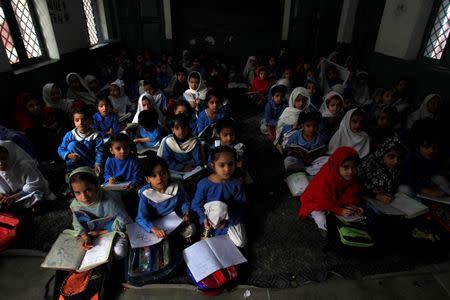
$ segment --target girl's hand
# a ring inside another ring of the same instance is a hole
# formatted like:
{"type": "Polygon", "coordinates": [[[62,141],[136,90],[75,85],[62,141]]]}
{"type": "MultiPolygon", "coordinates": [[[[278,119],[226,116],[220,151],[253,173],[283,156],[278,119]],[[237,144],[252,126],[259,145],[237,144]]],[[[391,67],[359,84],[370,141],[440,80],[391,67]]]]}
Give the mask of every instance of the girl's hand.
{"type": "Polygon", "coordinates": [[[364,214],[364,210],[363,208],[358,206],[354,206],[353,209],[354,210],[356,214],[360,216],[364,214]]]}
{"type": "Polygon", "coordinates": [[[117,179],[113,177],[110,177],[108,181],[110,184],[116,184],[117,183],[117,179]]]}
{"type": "Polygon", "coordinates": [[[141,138],[137,138],[133,140],[134,142],[134,143],[138,144],[142,143],[142,139],[141,138]]]}
{"type": "Polygon", "coordinates": [[[205,219],[203,223],[204,224],[204,228],[207,230],[210,230],[212,226],[211,225],[208,219],[205,219]]]}
{"type": "Polygon", "coordinates": [[[186,213],[182,216],[182,218],[183,222],[187,224],[189,224],[191,222],[192,218],[191,214],[188,212],[186,213]]]}
{"type": "Polygon", "coordinates": [[[113,133],[112,128],[109,129],[109,130],[104,133],[107,135],[112,135],[113,133]]]}
{"type": "Polygon", "coordinates": [[[377,193],[376,196],[376,200],[377,200],[385,204],[386,204],[390,203],[393,199],[393,196],[387,193],[381,192],[383,193],[377,193]]]}
{"type": "Polygon", "coordinates": [[[99,174],[102,172],[102,167],[100,165],[96,165],[95,167],[95,171],[98,175],[99,174]]]}
{"type": "Polygon", "coordinates": [[[86,234],[81,236],[82,241],[82,245],[81,245],[84,250],[88,250],[92,248],[93,246],[91,238],[90,239],[89,235],[86,234]]]}
{"type": "Polygon", "coordinates": [[[91,237],[97,237],[104,234],[108,233],[108,231],[106,230],[95,230],[97,231],[92,231],[88,232],[88,236],[91,237]]]}
{"type": "Polygon", "coordinates": [[[342,211],[342,216],[344,217],[348,217],[353,215],[354,213],[354,211],[353,210],[348,208],[344,208],[342,211]]]}
{"type": "Polygon", "coordinates": [[[166,236],[166,232],[164,230],[160,229],[155,226],[154,225],[151,229],[152,233],[153,233],[159,238],[165,238],[166,236]]]}
{"type": "Polygon", "coordinates": [[[190,165],[188,165],[183,168],[183,172],[189,172],[193,170],[193,167],[190,165]]]}
{"type": "Polygon", "coordinates": [[[443,197],[447,195],[445,192],[438,188],[427,188],[429,189],[424,189],[423,194],[428,195],[432,197],[443,197]]]}
{"type": "Polygon", "coordinates": [[[68,158],[74,162],[75,162],[79,159],[80,155],[76,153],[70,153],[67,155],[67,159],[68,158]]]}

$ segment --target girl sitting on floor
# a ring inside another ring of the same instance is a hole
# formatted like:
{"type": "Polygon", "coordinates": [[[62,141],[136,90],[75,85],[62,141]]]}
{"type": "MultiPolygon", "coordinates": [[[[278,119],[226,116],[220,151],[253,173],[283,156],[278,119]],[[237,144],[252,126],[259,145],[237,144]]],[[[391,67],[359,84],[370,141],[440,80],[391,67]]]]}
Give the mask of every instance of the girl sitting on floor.
{"type": "Polygon", "coordinates": [[[192,202],[192,208],[198,214],[200,223],[204,228],[203,238],[227,234],[237,247],[244,247],[247,241],[245,229],[243,223],[243,215],[245,210],[246,198],[243,186],[239,179],[233,177],[236,164],[236,153],[232,148],[225,146],[219,146],[212,151],[211,156],[211,165],[213,172],[212,174],[198,182],[196,192],[192,202]]]}
{"type": "Polygon", "coordinates": [[[356,178],[356,172],[359,161],[358,151],[350,147],[339,147],[333,153],[326,164],[323,166],[319,172],[311,181],[300,198],[301,206],[298,212],[298,216],[303,219],[311,215],[323,235],[326,235],[327,229],[326,213],[331,212],[337,215],[350,216],[355,214],[362,215],[365,211],[359,206],[358,189],[358,184],[356,178]]]}

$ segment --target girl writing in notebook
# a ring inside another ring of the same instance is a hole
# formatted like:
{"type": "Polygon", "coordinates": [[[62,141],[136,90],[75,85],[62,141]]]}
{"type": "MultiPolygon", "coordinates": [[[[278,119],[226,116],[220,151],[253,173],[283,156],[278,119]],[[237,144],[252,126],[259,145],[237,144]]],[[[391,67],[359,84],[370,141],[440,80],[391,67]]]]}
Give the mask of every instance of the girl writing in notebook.
{"type": "Polygon", "coordinates": [[[133,222],[126,212],[120,197],[120,193],[110,191],[106,191],[99,188],[99,182],[94,170],[88,167],[81,167],[74,170],[69,177],[69,184],[74,198],[71,203],[70,208],[73,214],[73,234],[80,237],[82,241],[82,247],[87,250],[93,248],[93,238],[109,231],[114,231],[118,234],[113,245],[113,253],[115,259],[121,259],[127,256],[128,248],[128,241],[126,235],[126,224],[133,222]],[[93,231],[89,231],[85,221],[98,219],[107,217],[111,217],[112,224],[107,228],[103,228],[93,231]]]}
{"type": "Polygon", "coordinates": [[[310,217],[314,220],[323,235],[326,236],[327,230],[327,226],[326,213],[329,212],[346,217],[354,215],[361,215],[365,212],[359,205],[359,200],[358,193],[359,187],[356,178],[356,172],[360,159],[357,151],[350,147],[339,147],[333,153],[327,162],[311,181],[300,198],[301,206],[298,212],[298,216],[303,219],[310,217]]]}

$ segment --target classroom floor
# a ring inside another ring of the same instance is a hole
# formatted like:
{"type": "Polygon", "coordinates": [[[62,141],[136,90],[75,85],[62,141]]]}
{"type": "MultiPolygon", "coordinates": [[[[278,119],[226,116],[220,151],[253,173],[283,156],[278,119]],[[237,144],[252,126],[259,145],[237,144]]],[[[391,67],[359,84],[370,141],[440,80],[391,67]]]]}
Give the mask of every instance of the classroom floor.
{"type": "MultiPolygon", "coordinates": [[[[283,180],[282,157],[259,131],[260,112],[236,91],[232,96],[232,114],[241,124],[242,131],[241,139],[246,145],[250,155],[249,166],[251,175],[255,183],[248,187],[248,197],[251,204],[248,218],[249,245],[245,251],[249,262],[240,282],[242,286],[218,299],[234,299],[238,297],[242,299],[282,299],[294,295],[301,295],[321,299],[333,295],[339,295],[338,299],[344,299],[350,290],[364,298],[371,291],[382,298],[391,298],[397,296],[404,298],[411,296],[416,299],[426,294],[431,299],[442,299],[449,296],[450,284],[449,244],[414,243],[409,237],[404,235],[412,225],[408,222],[395,223],[395,228],[386,222],[380,230],[381,242],[372,250],[344,249],[334,242],[328,242],[321,237],[313,221],[299,221],[296,215],[299,204],[298,198],[292,198],[283,180]],[[393,275],[378,275],[406,271],[410,272],[393,275]],[[251,298],[245,298],[246,289],[250,290],[251,298]],[[310,282],[324,282],[318,285],[310,282]]],[[[61,200],[46,203],[45,213],[34,215],[26,226],[23,238],[15,247],[47,251],[62,230],[71,226],[71,215],[68,209],[69,202],[61,200]]],[[[118,299],[140,299],[147,295],[159,296],[158,299],[197,299],[199,295],[189,283],[184,270],[179,272],[164,282],[169,285],[154,285],[141,289],[129,289],[118,299]]],[[[1,257],[0,262],[0,286],[10,290],[12,297],[17,289],[7,283],[16,280],[12,273],[5,277],[4,265],[14,265],[12,258],[1,257]]],[[[40,274],[44,277],[48,275],[48,271],[37,268],[29,271],[40,274]]],[[[35,283],[42,285],[42,280],[35,283]]]]}

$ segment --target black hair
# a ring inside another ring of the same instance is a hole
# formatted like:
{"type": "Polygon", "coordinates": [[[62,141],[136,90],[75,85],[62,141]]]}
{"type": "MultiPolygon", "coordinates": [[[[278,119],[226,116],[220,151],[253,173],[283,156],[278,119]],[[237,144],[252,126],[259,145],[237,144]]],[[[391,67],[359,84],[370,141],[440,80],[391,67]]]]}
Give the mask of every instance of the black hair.
{"type": "Polygon", "coordinates": [[[80,172],[70,176],[69,181],[69,185],[72,192],[73,194],[72,184],[75,182],[83,181],[92,184],[94,184],[97,188],[98,190],[99,182],[99,181],[97,177],[93,174],[86,172],[80,172]]]}
{"type": "Polygon", "coordinates": [[[197,72],[191,72],[188,77],[188,82],[190,78],[194,78],[198,80],[199,82],[200,80],[200,74],[197,72]]]}
{"type": "Polygon", "coordinates": [[[384,113],[388,115],[393,121],[398,117],[398,111],[396,107],[394,106],[388,106],[384,108],[383,108],[381,112],[379,113],[377,117],[382,113],[384,113]]]}
{"type": "Polygon", "coordinates": [[[440,145],[442,141],[441,140],[442,135],[441,134],[441,129],[437,121],[430,118],[426,118],[424,119],[418,120],[413,123],[410,134],[410,140],[411,144],[415,149],[421,146],[432,145],[440,145]]]}
{"type": "Polygon", "coordinates": [[[218,94],[217,94],[215,90],[211,89],[212,90],[207,91],[205,99],[206,99],[206,104],[208,103],[211,98],[215,97],[219,99],[220,101],[220,98],[218,94]]]}
{"type": "Polygon", "coordinates": [[[80,105],[82,106],[74,107],[71,111],[71,115],[73,120],[75,114],[82,114],[86,117],[88,117],[92,122],[92,112],[87,105],[80,105]]]}
{"type": "Polygon", "coordinates": [[[148,85],[149,85],[154,88],[158,88],[158,85],[156,81],[154,80],[145,80],[144,79],[143,86],[148,85]]]}
{"type": "Polygon", "coordinates": [[[115,143],[128,143],[128,147],[129,145],[130,147],[133,142],[131,138],[127,135],[123,133],[115,133],[117,134],[112,135],[109,140],[110,148],[115,143]]]}
{"type": "Polygon", "coordinates": [[[150,177],[152,174],[155,167],[159,165],[163,167],[167,172],[169,168],[167,163],[164,159],[158,156],[154,156],[156,157],[148,157],[142,160],[141,163],[143,174],[146,177],[150,177]]]}
{"type": "Polygon", "coordinates": [[[359,163],[361,159],[360,159],[359,155],[355,154],[357,155],[353,155],[348,157],[341,162],[341,165],[345,163],[346,162],[352,162],[359,163]]]}
{"type": "Polygon", "coordinates": [[[179,68],[176,72],[176,76],[177,75],[185,74],[186,76],[187,72],[186,69],[183,68],[179,68]]]}
{"type": "Polygon", "coordinates": [[[217,161],[222,153],[228,153],[232,155],[235,161],[237,161],[237,154],[234,148],[227,146],[222,145],[213,149],[210,155],[211,157],[211,162],[213,162],[217,161]]]}
{"type": "Polygon", "coordinates": [[[271,93],[272,97],[277,93],[282,93],[284,95],[286,94],[287,88],[283,85],[276,85],[278,86],[274,86],[271,90],[271,93]]]}
{"type": "Polygon", "coordinates": [[[312,121],[318,123],[320,123],[322,116],[320,112],[301,112],[298,117],[297,122],[298,125],[301,125],[307,122],[311,122],[312,121]]]}
{"type": "Polygon", "coordinates": [[[0,153],[6,154],[9,155],[9,152],[7,148],[3,146],[0,146],[0,153]]]}
{"type": "Polygon", "coordinates": [[[336,66],[332,65],[328,66],[326,69],[326,73],[327,73],[332,70],[336,71],[337,73],[338,71],[338,70],[336,66]]]}
{"type": "Polygon", "coordinates": [[[397,144],[388,149],[389,150],[385,153],[387,153],[391,151],[396,151],[400,152],[403,157],[406,154],[407,150],[405,146],[401,143],[398,144],[397,144]]]}
{"type": "Polygon", "coordinates": [[[216,130],[219,135],[221,131],[226,128],[232,128],[236,133],[237,129],[237,124],[232,118],[228,117],[223,117],[225,118],[220,119],[215,125],[216,130]]]}
{"type": "Polygon", "coordinates": [[[153,130],[157,128],[159,116],[157,112],[154,110],[144,110],[139,113],[138,118],[138,124],[146,130],[153,130]]]}
{"type": "Polygon", "coordinates": [[[191,128],[189,127],[190,119],[185,116],[180,114],[175,116],[174,115],[173,122],[173,128],[177,125],[182,127],[186,127],[191,128]]]}
{"type": "Polygon", "coordinates": [[[104,102],[111,108],[113,107],[111,102],[109,98],[105,95],[102,95],[96,98],[96,106],[97,108],[100,102],[104,102]]]}
{"type": "Polygon", "coordinates": [[[175,112],[176,108],[180,106],[184,106],[187,110],[189,113],[189,115],[192,115],[192,108],[189,103],[188,101],[182,100],[177,100],[174,102],[173,109],[173,113],[175,112]]]}
{"type": "Polygon", "coordinates": [[[359,108],[358,108],[354,111],[353,112],[350,118],[350,119],[354,117],[355,116],[360,116],[364,118],[362,119],[366,119],[366,115],[364,111],[365,110],[363,110],[359,108]]]}

